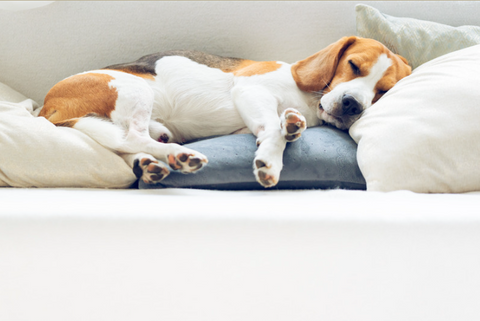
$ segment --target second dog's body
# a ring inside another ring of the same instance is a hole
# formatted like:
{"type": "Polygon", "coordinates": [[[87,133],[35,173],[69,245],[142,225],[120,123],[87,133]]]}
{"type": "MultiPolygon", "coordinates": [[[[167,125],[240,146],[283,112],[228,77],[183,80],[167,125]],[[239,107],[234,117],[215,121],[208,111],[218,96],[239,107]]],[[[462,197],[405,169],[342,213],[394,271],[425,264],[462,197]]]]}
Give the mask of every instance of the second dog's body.
{"type": "Polygon", "coordinates": [[[342,129],[348,128],[368,106],[410,71],[404,61],[380,45],[355,58],[354,46],[371,40],[353,37],[346,37],[315,55],[293,65],[281,62],[257,62],[249,60],[220,57],[192,51],[176,51],[146,56],[133,63],[115,65],[69,77],[52,88],[46,97],[44,106],[40,113],[56,125],[73,127],[86,133],[103,145],[116,151],[131,165],[136,175],[148,183],[155,183],[169,174],[169,168],[157,160],[165,162],[173,169],[193,173],[208,161],[202,154],[176,144],[210,136],[252,131],[257,137],[258,148],[254,162],[254,172],[260,184],[266,187],[274,186],[278,181],[282,165],[282,157],[286,142],[297,140],[306,127],[318,125],[326,121],[342,129]],[[351,48],[350,58],[342,62],[342,56],[351,48]],[[335,93],[336,86],[346,88],[335,93]],[[351,78],[340,81],[336,78],[351,78]]]}

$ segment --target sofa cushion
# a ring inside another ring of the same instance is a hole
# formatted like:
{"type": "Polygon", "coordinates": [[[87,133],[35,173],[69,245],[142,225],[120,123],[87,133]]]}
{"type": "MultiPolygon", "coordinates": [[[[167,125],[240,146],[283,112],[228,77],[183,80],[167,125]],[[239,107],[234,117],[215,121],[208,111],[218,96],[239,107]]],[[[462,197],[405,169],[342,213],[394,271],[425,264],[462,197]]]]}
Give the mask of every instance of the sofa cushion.
{"type": "Polygon", "coordinates": [[[480,191],[480,168],[479,164],[480,146],[480,44],[439,57],[430,61],[417,68],[413,73],[396,84],[382,99],[365,111],[364,115],[351,127],[350,134],[358,144],[358,162],[367,184],[367,190],[374,191],[410,190],[417,192],[435,192],[440,193],[480,191]]]}
{"type": "MultiPolygon", "coordinates": [[[[127,188],[135,182],[135,177],[131,170],[119,156],[106,149],[81,132],[70,128],[57,127],[42,117],[38,118],[31,115],[36,103],[7,86],[0,83],[0,153],[2,157],[0,164],[0,186],[29,187],[83,187],[106,188],[127,188]]],[[[319,127],[306,130],[299,141],[288,144],[285,154],[285,165],[278,188],[338,188],[365,189],[365,182],[356,163],[356,144],[346,133],[329,127],[319,127]]],[[[185,145],[203,153],[210,158],[207,167],[195,174],[184,174],[173,172],[160,184],[154,185],[138,184],[142,188],[187,187],[218,189],[264,189],[255,180],[252,166],[256,145],[255,137],[249,134],[212,138],[185,145]]]]}
{"type": "MultiPolygon", "coordinates": [[[[279,182],[274,189],[344,188],[349,189],[365,189],[365,181],[358,167],[356,160],[356,144],[347,133],[328,126],[322,126],[306,129],[300,139],[292,143],[288,143],[284,155],[284,165],[279,182]]],[[[208,165],[198,172],[193,174],[185,174],[173,172],[158,184],[149,185],[140,180],[139,187],[144,189],[174,187],[201,188],[227,190],[254,189],[264,189],[255,179],[253,172],[253,161],[256,148],[256,138],[251,134],[240,134],[218,137],[204,140],[184,145],[205,154],[209,160],[208,165]]]]}
{"type": "Polygon", "coordinates": [[[406,58],[413,69],[428,61],[445,54],[474,45],[480,44],[480,27],[474,26],[466,26],[454,27],[438,23],[410,18],[399,18],[384,14],[378,10],[366,5],[361,4],[356,6],[356,21],[357,35],[363,37],[372,38],[381,42],[394,52],[401,55],[406,58]]]}
{"type": "Polygon", "coordinates": [[[98,187],[121,188],[128,187],[135,181],[135,177],[122,158],[104,148],[82,133],[74,129],[57,127],[42,117],[40,118],[35,117],[30,113],[37,104],[4,84],[0,84],[0,186],[27,187],[98,187]]]}

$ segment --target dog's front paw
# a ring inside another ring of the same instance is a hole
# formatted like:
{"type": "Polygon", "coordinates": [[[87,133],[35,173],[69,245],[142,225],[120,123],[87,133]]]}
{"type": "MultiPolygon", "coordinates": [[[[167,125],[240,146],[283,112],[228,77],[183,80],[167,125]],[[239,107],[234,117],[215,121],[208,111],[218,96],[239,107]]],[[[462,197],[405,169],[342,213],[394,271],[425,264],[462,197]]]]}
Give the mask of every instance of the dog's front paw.
{"type": "Polygon", "coordinates": [[[267,161],[257,157],[254,161],[254,174],[256,178],[257,182],[258,182],[264,187],[272,187],[278,184],[281,169],[271,163],[267,161]]]}
{"type": "Polygon", "coordinates": [[[168,164],[172,169],[177,170],[183,173],[191,173],[197,171],[203,167],[204,165],[208,163],[208,159],[202,154],[198,152],[184,148],[180,152],[174,153],[168,155],[168,164]]]}
{"type": "Polygon", "coordinates": [[[134,161],[133,171],[137,178],[141,179],[147,184],[154,184],[159,182],[169,175],[170,172],[167,166],[153,158],[147,157],[136,159],[134,161]]]}
{"type": "Polygon", "coordinates": [[[280,118],[281,120],[281,126],[282,134],[288,142],[292,142],[300,138],[302,133],[306,128],[306,120],[302,114],[296,110],[292,108],[287,108],[282,114],[280,118]]]}

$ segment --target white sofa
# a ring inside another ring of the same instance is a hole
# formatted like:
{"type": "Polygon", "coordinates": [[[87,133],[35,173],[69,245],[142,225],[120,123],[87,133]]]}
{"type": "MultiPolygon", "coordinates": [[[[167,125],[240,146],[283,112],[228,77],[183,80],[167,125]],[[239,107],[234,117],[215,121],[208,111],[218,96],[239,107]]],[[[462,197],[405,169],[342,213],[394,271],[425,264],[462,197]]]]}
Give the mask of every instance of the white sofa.
{"type": "MultiPolygon", "coordinates": [[[[351,190],[224,191],[170,188],[156,190],[50,187],[38,188],[0,187],[0,321],[41,320],[177,320],[181,321],[270,320],[363,320],[368,321],[399,320],[480,320],[480,193],[472,187],[462,193],[419,193],[396,187],[391,192],[351,190]]],[[[136,59],[145,54],[170,49],[195,49],[221,55],[292,62],[308,56],[344,36],[356,34],[355,1],[332,1],[328,2],[55,2],[36,9],[16,11],[0,10],[0,82],[23,94],[10,100],[17,102],[26,96],[41,105],[46,92],[54,83],[74,73],[136,59]]],[[[392,16],[416,18],[453,26],[480,25],[479,2],[362,2],[392,16]]],[[[46,174],[47,163],[23,163],[19,152],[15,163],[37,182],[55,176],[56,167],[46,174]]],[[[102,169],[102,185],[115,187],[108,179],[118,169],[109,162],[102,169]]],[[[104,149],[85,150],[117,162],[104,149]]],[[[0,168],[12,156],[0,149],[0,168]]],[[[9,127],[0,126],[0,143],[5,140],[9,127]]],[[[1,171],[5,186],[14,179],[1,171]]],[[[82,165],[75,164],[74,169],[82,172],[82,165]]],[[[25,101],[24,106],[31,109],[31,101],[25,101]]]]}

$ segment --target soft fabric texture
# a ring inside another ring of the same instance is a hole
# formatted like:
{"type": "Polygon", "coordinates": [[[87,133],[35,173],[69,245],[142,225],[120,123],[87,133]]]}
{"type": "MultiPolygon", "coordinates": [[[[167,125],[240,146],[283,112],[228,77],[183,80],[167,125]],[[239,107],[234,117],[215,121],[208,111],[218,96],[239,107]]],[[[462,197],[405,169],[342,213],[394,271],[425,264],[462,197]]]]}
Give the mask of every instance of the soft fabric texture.
{"type": "MultiPolygon", "coordinates": [[[[280,176],[280,180],[275,189],[339,188],[352,189],[365,189],[365,183],[356,161],[356,144],[346,133],[328,126],[322,126],[306,129],[300,139],[292,143],[288,143],[284,153],[284,166],[280,176]]],[[[253,172],[253,161],[256,148],[256,138],[251,134],[239,134],[208,139],[184,145],[207,155],[209,162],[203,169],[193,174],[185,174],[173,172],[158,184],[149,185],[140,181],[139,188],[157,188],[174,187],[203,188],[225,190],[245,190],[265,189],[255,179],[253,172]]]]}
{"type": "Polygon", "coordinates": [[[128,187],[135,181],[135,177],[122,158],[103,147],[82,133],[73,129],[57,127],[42,117],[40,118],[34,117],[31,113],[36,104],[24,96],[5,85],[0,84],[0,186],[27,187],[97,187],[120,188],[128,187]]]}
{"type": "Polygon", "coordinates": [[[0,101],[5,101],[17,103],[27,100],[27,97],[8,86],[2,83],[0,83],[0,101]]]}
{"type": "Polygon", "coordinates": [[[442,193],[475,191],[480,190],[480,168],[479,164],[480,146],[480,44],[443,56],[424,64],[394,86],[381,100],[365,111],[364,115],[351,127],[350,134],[358,144],[358,163],[367,183],[367,191],[388,191],[405,189],[417,192],[435,192],[442,193]]]}
{"type": "MultiPolygon", "coordinates": [[[[132,171],[120,157],[101,146],[84,134],[71,128],[56,127],[44,118],[33,117],[31,113],[36,104],[6,85],[0,85],[0,186],[29,187],[89,187],[122,188],[128,187],[136,181],[132,171]]],[[[284,162],[285,166],[277,188],[336,188],[365,189],[365,182],[356,163],[356,145],[346,133],[329,127],[306,129],[301,140],[287,145],[284,162]]],[[[195,174],[183,174],[174,172],[159,184],[150,186],[140,181],[140,188],[187,187],[220,189],[264,189],[255,181],[252,165],[256,148],[255,136],[249,134],[213,138],[185,145],[204,153],[209,159],[208,166],[195,174]]]]}
{"type": "Polygon", "coordinates": [[[344,190],[260,191],[215,191],[176,189],[153,190],[3,189],[1,193],[0,228],[0,315],[2,321],[133,321],[466,321],[480,321],[480,257],[480,195],[430,195],[407,192],[378,193],[344,190]]]}
{"type": "Polygon", "coordinates": [[[480,27],[474,26],[467,26],[453,27],[448,25],[427,21],[410,18],[399,18],[384,14],[378,10],[366,5],[361,4],[356,6],[356,21],[357,35],[363,37],[372,38],[381,42],[394,52],[406,58],[413,69],[428,61],[448,53],[475,45],[480,43],[480,27]]]}
{"type": "MultiPolygon", "coordinates": [[[[29,187],[81,187],[126,188],[136,182],[133,172],[119,156],[103,147],[84,134],[74,129],[55,126],[42,117],[34,117],[31,113],[36,104],[6,85],[0,85],[0,186],[29,187]]],[[[330,127],[324,126],[306,130],[299,141],[288,144],[284,159],[284,167],[279,184],[275,188],[301,189],[310,188],[332,188],[365,189],[365,183],[356,161],[356,145],[348,134],[330,127]]],[[[140,181],[140,188],[184,187],[239,190],[244,189],[265,189],[257,183],[253,174],[253,162],[256,145],[255,137],[250,134],[245,134],[212,138],[185,145],[204,153],[209,159],[208,165],[196,174],[184,174],[173,172],[158,185],[147,185],[140,181]]]]}

